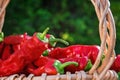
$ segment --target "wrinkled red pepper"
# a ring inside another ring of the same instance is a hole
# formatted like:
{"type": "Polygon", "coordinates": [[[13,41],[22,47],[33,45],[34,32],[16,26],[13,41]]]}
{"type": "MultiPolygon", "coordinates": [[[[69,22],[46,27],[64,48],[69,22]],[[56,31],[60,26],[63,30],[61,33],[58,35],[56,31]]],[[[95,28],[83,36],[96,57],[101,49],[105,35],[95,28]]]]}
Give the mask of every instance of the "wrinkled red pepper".
{"type": "Polygon", "coordinates": [[[63,63],[70,61],[73,61],[78,63],[79,65],[77,67],[73,65],[70,65],[65,68],[65,71],[70,71],[71,73],[75,73],[77,71],[84,70],[85,71],[89,71],[87,70],[91,69],[92,65],[91,61],[86,57],[76,57],[72,58],[62,58],[58,60],[63,63]]]}
{"type": "Polygon", "coordinates": [[[20,46],[23,42],[24,44],[24,41],[31,38],[31,37],[26,34],[28,33],[26,33],[22,35],[11,35],[4,38],[0,45],[0,58],[3,60],[7,59],[9,56],[17,50],[20,49],[20,46]]]}
{"type": "Polygon", "coordinates": [[[97,57],[99,51],[99,47],[95,45],[73,45],[63,48],[58,47],[50,51],[48,54],[49,57],[57,59],[64,58],[68,58],[73,57],[71,58],[76,57],[82,57],[87,56],[92,62],[93,63],[94,63],[97,57]]]}
{"type": "Polygon", "coordinates": [[[23,41],[30,39],[32,37],[26,34],[28,33],[23,33],[25,34],[12,35],[6,36],[3,40],[4,43],[7,44],[15,45],[16,44],[21,44],[21,42],[25,42],[23,41]]]}
{"type": "Polygon", "coordinates": [[[0,57],[1,59],[4,47],[5,44],[2,42],[0,42],[0,57]]]}
{"type": "Polygon", "coordinates": [[[39,58],[39,57],[43,52],[47,48],[45,44],[36,37],[34,35],[33,37],[23,42],[25,43],[21,44],[21,48],[20,49],[15,51],[10,57],[2,62],[1,61],[0,72],[0,76],[6,76],[17,73],[21,72],[24,67],[28,64],[32,62],[38,58],[39,58]]]}
{"type": "Polygon", "coordinates": [[[35,75],[41,75],[43,73],[47,73],[47,75],[56,75],[58,73],[63,74],[64,72],[64,68],[69,65],[74,64],[72,65],[78,66],[78,63],[76,62],[72,62],[74,61],[70,62],[71,61],[68,62],[63,63],[63,64],[58,60],[47,57],[40,57],[38,61],[35,63],[37,67],[37,68],[32,65],[30,66],[28,66],[27,70],[29,73],[33,73],[35,75]]]}
{"type": "Polygon", "coordinates": [[[115,72],[120,72],[120,54],[118,55],[117,55],[115,60],[111,67],[111,69],[117,71],[115,72]]]}
{"type": "Polygon", "coordinates": [[[3,51],[1,59],[4,60],[5,60],[10,57],[11,53],[12,55],[12,50],[10,45],[6,45],[3,51]]]}
{"type": "Polygon", "coordinates": [[[25,38],[23,37],[27,34],[23,35],[11,35],[4,38],[4,43],[7,44],[15,45],[16,44],[20,44],[25,38]]]}
{"type": "Polygon", "coordinates": [[[0,76],[7,76],[13,74],[22,72],[22,71],[25,67],[27,65],[31,63],[35,60],[39,58],[44,51],[50,49],[55,46],[56,42],[57,41],[64,42],[62,43],[69,44],[65,41],[60,39],[57,39],[53,36],[48,34],[46,36],[46,34],[48,30],[47,28],[43,33],[39,33],[36,35],[30,36],[26,35],[28,34],[26,33],[22,35],[11,35],[4,38],[2,35],[0,38],[1,43],[0,46],[0,53],[1,51],[0,56],[0,76]],[[49,35],[49,37],[47,36],[49,35]],[[3,49],[4,47],[4,51],[3,49]]]}

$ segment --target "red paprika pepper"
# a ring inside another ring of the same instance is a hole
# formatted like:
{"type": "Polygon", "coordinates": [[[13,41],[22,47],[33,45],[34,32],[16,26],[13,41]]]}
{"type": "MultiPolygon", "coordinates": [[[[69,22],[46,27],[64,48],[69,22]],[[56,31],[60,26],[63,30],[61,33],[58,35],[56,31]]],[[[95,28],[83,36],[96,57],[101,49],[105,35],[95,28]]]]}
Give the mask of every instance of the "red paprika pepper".
{"type": "Polygon", "coordinates": [[[21,43],[24,37],[22,36],[24,35],[11,35],[4,38],[4,43],[7,44],[13,44],[11,45],[16,44],[17,44],[21,43]]]}
{"type": "Polygon", "coordinates": [[[73,65],[70,65],[65,68],[65,71],[70,71],[71,73],[75,73],[75,71],[79,71],[82,70],[89,71],[87,70],[91,69],[92,65],[91,61],[86,57],[76,57],[72,58],[62,58],[58,60],[63,63],[70,61],[73,61],[78,63],[79,65],[77,67],[73,65]]]}
{"type": "MultiPolygon", "coordinates": [[[[1,40],[3,44],[8,45],[13,48],[12,49],[11,51],[9,47],[7,47],[6,46],[5,51],[1,51],[4,53],[1,53],[1,54],[4,59],[5,56],[5,59],[3,60],[1,60],[0,65],[0,76],[7,76],[12,74],[19,73],[24,69],[26,65],[31,63],[40,57],[43,52],[47,49],[49,49],[49,44],[51,49],[52,44],[51,46],[50,41],[54,44],[55,43],[54,41],[56,40],[52,40],[51,37],[47,38],[46,35],[45,35],[48,30],[49,29],[45,30],[45,32],[41,33],[40,34],[38,38],[38,35],[29,36],[25,33],[24,35],[12,35],[8,36],[3,39],[3,37],[0,37],[0,41],[1,40]],[[11,54],[12,55],[9,55],[7,54],[11,54]],[[47,41],[49,42],[46,42],[47,41]],[[11,52],[12,50],[12,53],[11,52]]],[[[54,38],[53,36],[52,38],[54,38]]]]}
{"type": "Polygon", "coordinates": [[[99,47],[95,45],[73,45],[63,48],[58,47],[52,50],[50,50],[52,51],[48,53],[48,56],[52,58],[58,59],[63,58],[68,58],[73,57],[71,58],[76,57],[82,57],[87,56],[90,60],[91,58],[92,63],[94,63],[97,57],[99,51],[99,47]]]}
{"type": "Polygon", "coordinates": [[[9,58],[12,53],[12,49],[10,45],[5,45],[5,49],[4,47],[1,59],[3,60],[7,60],[5,59],[9,58]]]}
{"type": "MultiPolygon", "coordinates": [[[[28,67],[28,69],[27,69],[29,73],[32,73],[36,75],[41,75],[42,73],[47,73],[47,75],[56,75],[57,73],[63,74],[64,73],[64,69],[65,67],[72,64],[76,66],[78,66],[78,63],[77,62],[66,62],[62,64],[59,60],[53,59],[48,57],[40,57],[40,59],[38,60],[39,61],[39,64],[36,64],[40,66],[37,66],[37,68],[34,67],[33,66],[28,67]],[[43,62],[45,58],[45,62],[43,62]],[[42,59],[42,62],[41,62],[42,59]],[[41,63],[40,62],[41,62],[41,63]],[[43,62],[43,63],[42,62],[43,62]],[[42,64],[42,65],[41,65],[42,64]]],[[[38,62],[37,62],[38,63],[38,62]]]]}
{"type": "Polygon", "coordinates": [[[21,48],[20,49],[15,51],[10,57],[2,62],[1,61],[0,72],[0,76],[6,76],[17,73],[20,73],[26,65],[30,63],[39,58],[40,55],[41,57],[41,53],[42,54],[45,49],[46,51],[46,45],[36,37],[34,35],[32,38],[25,41],[23,42],[25,43],[21,44],[21,48]]]}
{"type": "Polygon", "coordinates": [[[1,63],[0,68],[0,76],[8,76],[13,74],[17,74],[21,72],[25,66],[25,64],[26,66],[25,61],[21,55],[18,55],[14,54],[12,55],[7,59],[3,61],[1,61],[0,65],[1,63]]]}
{"type": "Polygon", "coordinates": [[[0,42],[0,57],[1,59],[4,47],[5,44],[2,42],[0,42]]]}
{"type": "Polygon", "coordinates": [[[20,49],[20,45],[23,43],[24,43],[25,40],[30,39],[30,36],[26,35],[28,34],[26,33],[22,35],[11,35],[4,38],[0,45],[0,49],[1,47],[0,51],[0,55],[2,60],[5,60],[6,59],[13,53],[17,50],[20,49]],[[28,37],[29,37],[29,38],[28,39],[28,37]]]}
{"type": "Polygon", "coordinates": [[[115,60],[111,67],[111,69],[117,71],[115,72],[120,72],[120,54],[118,55],[117,55],[115,60]]]}
{"type": "Polygon", "coordinates": [[[5,44],[11,44],[12,45],[19,44],[27,39],[30,39],[31,37],[32,36],[28,36],[27,33],[23,33],[25,34],[15,35],[10,35],[4,38],[4,40],[3,40],[5,44]]]}

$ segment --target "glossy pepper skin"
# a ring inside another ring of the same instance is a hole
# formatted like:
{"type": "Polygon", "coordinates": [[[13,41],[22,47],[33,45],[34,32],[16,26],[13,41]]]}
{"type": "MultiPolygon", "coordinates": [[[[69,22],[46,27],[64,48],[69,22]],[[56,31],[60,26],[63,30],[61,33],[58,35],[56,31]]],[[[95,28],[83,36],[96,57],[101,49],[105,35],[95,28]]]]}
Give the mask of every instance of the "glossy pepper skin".
{"type": "Polygon", "coordinates": [[[86,57],[76,57],[72,58],[62,58],[58,60],[63,63],[70,61],[73,61],[78,63],[79,65],[77,67],[73,65],[70,65],[65,68],[65,71],[70,71],[71,73],[75,73],[77,71],[83,70],[88,71],[92,66],[92,64],[90,60],[86,57]]]}
{"type": "Polygon", "coordinates": [[[23,39],[23,35],[11,35],[4,38],[4,43],[7,44],[12,44],[12,45],[21,43],[23,39]]]}
{"type": "Polygon", "coordinates": [[[72,65],[78,66],[78,63],[76,62],[67,62],[62,64],[59,60],[54,59],[47,57],[40,57],[39,60],[35,63],[35,67],[34,65],[29,66],[27,69],[27,70],[29,73],[33,73],[35,75],[40,75],[44,73],[47,73],[47,75],[56,75],[58,73],[63,74],[64,72],[64,68],[69,65],[74,64],[72,65]]]}
{"type": "Polygon", "coordinates": [[[23,42],[24,44],[24,40],[25,41],[31,38],[31,37],[27,35],[27,33],[23,34],[15,35],[10,35],[4,38],[3,40],[0,44],[0,57],[3,61],[4,60],[8,58],[9,58],[9,56],[17,50],[21,48],[20,46],[23,42]]]}
{"type": "Polygon", "coordinates": [[[23,33],[25,34],[12,35],[7,36],[3,39],[3,43],[7,44],[8,45],[12,45],[21,44],[22,41],[23,43],[26,39],[30,39],[32,37],[26,34],[28,33],[23,33]]]}
{"type": "Polygon", "coordinates": [[[11,46],[10,45],[6,45],[4,49],[3,50],[2,56],[1,59],[4,60],[8,59],[12,53],[13,52],[11,46]]]}
{"type": "Polygon", "coordinates": [[[115,60],[111,67],[111,69],[117,71],[115,72],[120,72],[120,54],[118,55],[117,55],[115,60]]]}
{"type": "Polygon", "coordinates": [[[34,35],[33,37],[23,42],[25,43],[21,44],[21,46],[20,50],[16,50],[9,58],[1,62],[0,71],[0,76],[6,76],[17,73],[20,73],[26,65],[32,62],[38,58],[39,58],[39,56],[44,52],[42,51],[46,50],[46,45],[36,37],[34,35]]]}
{"type": "Polygon", "coordinates": [[[52,51],[48,53],[48,56],[52,58],[58,59],[63,58],[67,58],[80,57],[84,57],[85,56],[89,58],[92,62],[93,63],[94,63],[97,57],[99,51],[99,47],[95,45],[73,45],[63,48],[58,47],[52,50],[50,50],[52,51]]]}

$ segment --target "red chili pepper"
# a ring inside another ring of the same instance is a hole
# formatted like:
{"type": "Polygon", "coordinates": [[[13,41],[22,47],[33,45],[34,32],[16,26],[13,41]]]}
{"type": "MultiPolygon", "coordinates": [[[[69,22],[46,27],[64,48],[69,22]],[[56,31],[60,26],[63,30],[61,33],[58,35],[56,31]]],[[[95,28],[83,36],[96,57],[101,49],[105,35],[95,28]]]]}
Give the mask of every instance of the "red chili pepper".
{"type": "Polygon", "coordinates": [[[23,35],[11,35],[4,38],[4,43],[7,44],[13,44],[11,45],[16,44],[17,44],[21,43],[23,39],[23,35]]]}
{"type": "Polygon", "coordinates": [[[1,59],[4,60],[5,60],[10,57],[11,53],[12,55],[12,50],[10,45],[5,45],[5,47],[3,51],[1,59]]]}
{"type": "Polygon", "coordinates": [[[73,45],[63,48],[58,47],[54,49],[50,52],[49,52],[48,56],[52,58],[58,59],[63,58],[68,58],[73,57],[71,58],[76,57],[82,57],[87,56],[90,60],[91,58],[92,63],[94,63],[97,57],[99,50],[98,46],[94,45],[73,45]]]}
{"type": "Polygon", "coordinates": [[[22,36],[22,34],[20,35],[11,35],[4,38],[4,43],[7,44],[16,45],[14,44],[19,44],[25,40],[28,39],[32,38],[31,37],[27,35],[27,33],[23,34],[22,36]]]}
{"type": "Polygon", "coordinates": [[[45,57],[42,57],[38,58],[36,61],[35,60],[33,64],[36,66],[40,66],[38,67],[45,65],[49,60],[49,58],[45,57]]]}
{"type": "Polygon", "coordinates": [[[46,44],[38,39],[37,37],[33,36],[29,41],[28,39],[25,43],[24,41],[23,48],[22,46],[20,50],[21,52],[21,56],[22,54],[25,58],[26,59],[28,60],[25,60],[29,62],[30,60],[30,62],[39,58],[43,52],[43,51],[47,49],[46,44]]]}
{"type": "Polygon", "coordinates": [[[44,43],[37,38],[38,37],[33,36],[32,38],[25,41],[23,42],[25,43],[21,44],[21,46],[20,50],[16,50],[10,57],[2,62],[0,68],[0,76],[6,76],[17,73],[21,72],[24,67],[28,64],[39,58],[40,55],[41,57],[41,53],[42,54],[45,49],[46,51],[46,47],[44,43]]]}
{"type": "Polygon", "coordinates": [[[0,42],[0,57],[1,59],[4,47],[5,44],[2,42],[0,42]]]}
{"type": "Polygon", "coordinates": [[[72,65],[78,66],[78,63],[76,62],[66,62],[62,64],[61,62],[55,59],[54,59],[47,57],[40,57],[39,61],[38,59],[39,63],[39,64],[36,64],[40,66],[36,66],[39,68],[34,69],[36,68],[32,66],[28,67],[28,72],[31,73],[35,74],[36,75],[41,75],[43,73],[47,73],[47,75],[54,75],[58,73],[63,74],[64,72],[64,68],[69,65],[74,64],[72,65]],[[41,58],[43,63],[44,64],[40,63],[41,62],[41,58]],[[43,62],[44,60],[44,58],[46,62],[43,62]],[[41,64],[42,64],[42,65],[41,66],[41,64]]]}
{"type": "Polygon", "coordinates": [[[1,59],[4,60],[8,58],[9,58],[9,56],[17,50],[20,49],[20,45],[23,43],[24,43],[25,40],[30,39],[30,36],[26,35],[28,34],[26,33],[23,35],[12,35],[5,37],[1,43],[1,49],[2,49],[0,53],[1,53],[1,59]]]}
{"type": "Polygon", "coordinates": [[[118,55],[117,55],[115,60],[111,67],[111,69],[117,71],[115,72],[120,72],[120,54],[118,55]]]}
{"type": "Polygon", "coordinates": [[[91,69],[92,65],[91,61],[86,57],[76,57],[72,58],[62,58],[58,60],[63,63],[65,62],[72,61],[73,61],[78,63],[79,65],[77,67],[73,65],[70,65],[65,68],[65,71],[70,71],[71,73],[75,73],[75,71],[79,71],[82,70],[89,71],[87,70],[91,69]]]}
{"type": "Polygon", "coordinates": [[[22,56],[15,54],[12,55],[7,59],[3,61],[1,61],[0,65],[1,63],[0,68],[0,76],[8,76],[13,74],[20,73],[25,66],[26,65],[25,62],[24,58],[22,56]]]}

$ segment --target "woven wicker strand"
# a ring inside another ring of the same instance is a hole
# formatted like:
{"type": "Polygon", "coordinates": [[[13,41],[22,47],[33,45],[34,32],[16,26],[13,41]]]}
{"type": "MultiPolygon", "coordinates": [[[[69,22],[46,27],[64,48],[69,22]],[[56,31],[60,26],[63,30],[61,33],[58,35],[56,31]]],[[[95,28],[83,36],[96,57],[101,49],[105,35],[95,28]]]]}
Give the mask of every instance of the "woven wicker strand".
{"type": "Polygon", "coordinates": [[[2,26],[3,28],[5,14],[5,10],[7,6],[10,1],[11,0],[0,0],[0,33],[2,30],[2,26]]]}
{"type": "MultiPolygon", "coordinates": [[[[0,80],[92,80],[92,76],[94,75],[89,75],[85,73],[87,72],[81,71],[77,72],[75,74],[71,74],[70,72],[67,72],[66,75],[58,75],[60,74],[48,76],[44,73],[43,72],[42,76],[33,76],[33,74],[28,75],[30,76],[20,75],[19,76],[16,74],[12,75],[8,77],[4,77],[0,78],[0,80]]],[[[103,80],[117,80],[116,74],[117,75],[115,71],[109,70],[108,70],[106,74],[102,79],[103,80]]]]}
{"type": "MultiPolygon", "coordinates": [[[[17,74],[9,75],[11,76],[0,77],[0,80],[118,80],[118,76],[116,72],[112,70],[109,70],[109,69],[113,63],[116,55],[115,54],[114,47],[115,49],[116,33],[115,24],[114,19],[112,15],[112,13],[110,9],[110,4],[109,0],[91,0],[91,1],[93,4],[95,8],[96,13],[99,21],[99,31],[101,43],[100,46],[100,50],[97,58],[94,65],[93,66],[88,72],[82,71],[78,71],[73,74],[69,73],[71,72],[66,72],[66,74],[60,75],[59,73],[56,75],[48,75],[45,73],[44,73],[40,76],[35,76],[32,74],[31,74],[28,76],[27,76],[23,74],[19,75],[17,74]],[[105,54],[105,59],[103,61],[101,66],[99,66],[101,57],[102,57],[103,53],[105,54]]],[[[0,31],[1,33],[4,22],[5,12],[7,6],[10,1],[11,0],[0,0],[0,31]]]]}

